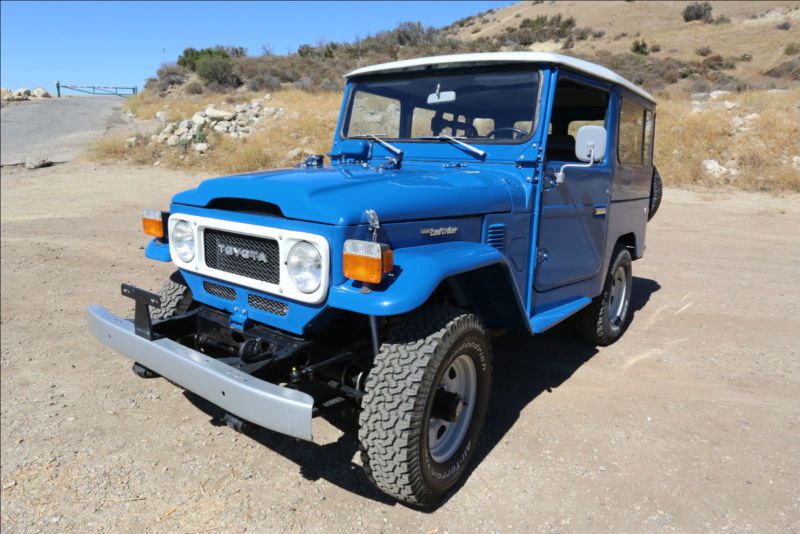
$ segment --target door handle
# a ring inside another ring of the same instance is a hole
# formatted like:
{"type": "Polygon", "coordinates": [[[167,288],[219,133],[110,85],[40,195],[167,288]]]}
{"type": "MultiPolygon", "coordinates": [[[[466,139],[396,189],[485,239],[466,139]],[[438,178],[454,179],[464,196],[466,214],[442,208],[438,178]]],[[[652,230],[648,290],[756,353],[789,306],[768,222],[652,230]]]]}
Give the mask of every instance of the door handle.
{"type": "Polygon", "coordinates": [[[594,209],[594,216],[601,217],[602,217],[606,216],[607,212],[607,207],[605,206],[596,206],[594,209]]]}

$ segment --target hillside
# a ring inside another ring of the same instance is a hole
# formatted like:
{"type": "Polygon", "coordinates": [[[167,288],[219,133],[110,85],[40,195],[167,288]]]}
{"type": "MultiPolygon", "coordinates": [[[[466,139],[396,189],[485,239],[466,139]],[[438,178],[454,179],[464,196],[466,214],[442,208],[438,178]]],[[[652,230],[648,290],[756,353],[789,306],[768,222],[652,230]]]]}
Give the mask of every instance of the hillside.
{"type": "MultiPolygon", "coordinates": [[[[648,60],[661,62],[672,61],[682,64],[703,63],[707,58],[719,55],[735,63],[732,69],[723,68],[726,75],[754,88],[790,85],[800,80],[800,61],[797,56],[800,45],[800,1],[774,1],[740,2],[716,1],[706,2],[711,8],[710,21],[684,21],[683,12],[693,2],[624,1],[582,2],[578,1],[542,2],[520,2],[505,8],[461,20],[442,30],[448,35],[463,41],[497,40],[519,28],[525,20],[560,17],[564,19],[574,18],[574,28],[588,32],[571,31],[566,37],[530,44],[527,49],[557,51],[602,61],[610,55],[630,56],[634,40],[645,40],[649,49],[648,60]],[[768,76],[763,74],[788,62],[794,62],[789,66],[784,66],[784,76],[768,76]]],[[[695,90],[698,78],[690,75],[673,84],[665,83],[672,90],[695,90]]],[[[637,74],[637,68],[630,68],[628,74],[633,80],[637,74]]],[[[643,76],[644,85],[654,84],[653,80],[643,76]]]]}
{"type": "Polygon", "coordinates": [[[213,170],[222,174],[293,165],[309,154],[327,153],[336,121],[344,73],[358,66],[425,55],[478,51],[517,50],[552,50],[585,58],[607,66],[655,93],[659,100],[655,161],[668,185],[718,187],[777,192],[800,191],[800,27],[800,2],[720,2],[708,3],[627,2],[523,2],[463,19],[439,30],[411,22],[353,42],[302,45],[295,54],[248,56],[241,47],[186,49],[175,64],[163,65],[142,93],[128,100],[127,109],[139,119],[138,134],[109,135],[89,152],[94,160],[124,159],[138,163],[213,170]],[[703,10],[702,20],[684,21],[686,7],[703,10]]]}

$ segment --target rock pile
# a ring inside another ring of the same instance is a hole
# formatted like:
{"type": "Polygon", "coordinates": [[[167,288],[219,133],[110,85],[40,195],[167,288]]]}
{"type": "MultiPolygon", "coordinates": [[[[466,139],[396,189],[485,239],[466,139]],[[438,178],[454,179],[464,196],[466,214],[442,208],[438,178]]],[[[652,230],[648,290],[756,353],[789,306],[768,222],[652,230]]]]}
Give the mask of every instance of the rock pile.
{"type": "Polygon", "coordinates": [[[151,137],[151,141],[172,146],[186,146],[191,145],[194,150],[203,154],[209,149],[208,134],[212,132],[221,135],[227,135],[234,139],[245,138],[251,134],[256,126],[270,120],[277,120],[285,116],[285,110],[280,107],[263,107],[264,99],[255,99],[250,102],[234,106],[233,110],[219,109],[212,105],[201,111],[196,112],[191,118],[177,122],[166,122],[166,112],[159,112],[155,115],[165,126],[161,132],[151,137]]]}
{"type": "Polygon", "coordinates": [[[13,92],[5,88],[0,88],[0,92],[4,101],[25,101],[31,98],[51,98],[51,96],[43,87],[37,87],[32,91],[27,88],[19,88],[13,92]]]}

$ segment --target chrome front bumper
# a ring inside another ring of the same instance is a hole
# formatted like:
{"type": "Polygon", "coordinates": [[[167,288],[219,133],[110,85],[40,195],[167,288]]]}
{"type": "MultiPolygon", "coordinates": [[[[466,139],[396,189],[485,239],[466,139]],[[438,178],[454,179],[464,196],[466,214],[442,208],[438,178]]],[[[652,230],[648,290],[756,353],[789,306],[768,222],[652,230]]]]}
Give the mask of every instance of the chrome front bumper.
{"type": "Polygon", "coordinates": [[[311,396],[302,392],[273,384],[243,373],[198,351],[193,350],[167,338],[161,338],[150,341],[135,334],[133,322],[117,317],[101,306],[91,305],[88,309],[88,320],[90,332],[102,343],[236,416],[257,425],[294,437],[312,441],[312,412],[314,401],[311,396]]]}

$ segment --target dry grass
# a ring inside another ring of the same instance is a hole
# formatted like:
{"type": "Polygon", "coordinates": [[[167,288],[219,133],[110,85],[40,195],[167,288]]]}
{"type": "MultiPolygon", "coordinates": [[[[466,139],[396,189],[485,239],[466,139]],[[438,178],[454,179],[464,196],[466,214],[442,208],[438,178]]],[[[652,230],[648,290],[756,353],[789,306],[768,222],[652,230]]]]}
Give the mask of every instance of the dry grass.
{"type": "MultiPolygon", "coordinates": [[[[168,147],[151,141],[147,135],[138,146],[125,149],[125,135],[104,137],[93,145],[87,153],[88,158],[97,161],[124,160],[135,163],[152,165],[156,162],[169,167],[201,169],[226,174],[289,166],[301,160],[304,156],[288,158],[287,153],[296,148],[317,154],[324,154],[329,151],[341,101],[341,93],[311,93],[298,90],[286,90],[273,93],[273,99],[264,105],[284,108],[286,114],[280,119],[267,121],[263,126],[259,126],[249,138],[237,140],[212,132],[208,134],[211,148],[206,155],[197,154],[189,147],[168,147]]],[[[157,111],[167,110],[169,122],[185,119],[212,103],[220,108],[223,101],[230,105],[265,96],[261,93],[237,93],[233,95],[205,95],[183,99],[155,97],[144,92],[128,101],[128,108],[142,118],[152,118],[157,111]]]]}
{"type": "MultiPolygon", "coordinates": [[[[793,165],[793,157],[800,156],[800,88],[785,92],[755,91],[730,95],[727,99],[740,105],[737,109],[726,110],[721,100],[709,105],[713,108],[694,114],[688,97],[671,97],[667,95],[660,99],[658,110],[655,160],[667,186],[720,188],[727,187],[745,190],[780,192],[800,192],[800,169],[793,165]],[[739,173],[713,177],[704,172],[702,160],[712,159],[727,167],[736,168],[739,173]],[[739,127],[734,125],[735,116],[745,122],[739,127]],[[751,113],[759,113],[758,118],[744,120],[751,113]]],[[[271,122],[244,141],[211,133],[208,138],[212,148],[206,155],[197,154],[188,147],[184,149],[167,147],[148,141],[126,150],[124,137],[103,138],[92,148],[88,155],[95,160],[125,160],[142,164],[159,163],[169,167],[201,169],[226,174],[289,166],[303,157],[287,158],[287,152],[298,147],[320,155],[329,151],[341,98],[340,93],[310,93],[297,90],[277,91],[269,105],[282,107],[287,111],[284,118],[271,122]]],[[[137,105],[148,110],[168,108],[177,114],[175,120],[191,117],[193,113],[211,103],[219,105],[222,95],[182,101],[149,97],[145,94],[137,105]]],[[[253,94],[236,94],[236,101],[249,100],[253,94]]],[[[227,101],[232,103],[234,98],[227,96],[227,101]]]]}
{"type": "Polygon", "coordinates": [[[779,192],[800,192],[800,169],[793,162],[794,157],[800,156],[800,108],[796,105],[800,98],[800,89],[785,92],[753,91],[727,97],[729,101],[739,104],[738,109],[726,110],[721,102],[716,103],[717,108],[694,113],[687,97],[659,101],[655,150],[655,161],[667,185],[678,186],[698,185],[713,188],[728,186],[743,190],[779,192]],[[715,177],[703,171],[702,160],[717,160],[721,165],[738,170],[738,174],[715,177]],[[744,121],[738,127],[734,121],[744,121]]]}

